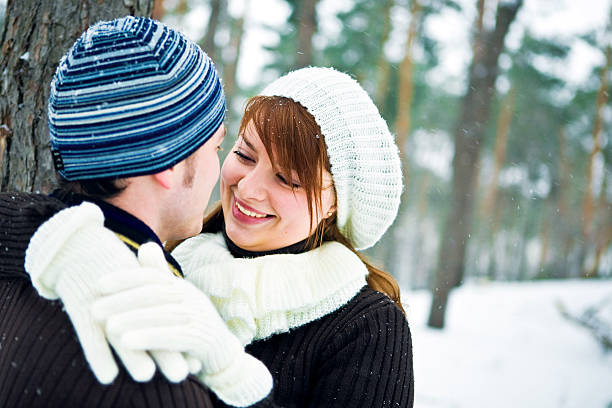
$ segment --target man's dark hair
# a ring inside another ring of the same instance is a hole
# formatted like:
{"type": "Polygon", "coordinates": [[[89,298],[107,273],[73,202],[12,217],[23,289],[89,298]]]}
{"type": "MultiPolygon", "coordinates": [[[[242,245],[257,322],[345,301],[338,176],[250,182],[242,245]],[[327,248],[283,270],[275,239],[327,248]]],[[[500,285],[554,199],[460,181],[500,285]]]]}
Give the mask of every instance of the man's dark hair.
{"type": "Polygon", "coordinates": [[[115,197],[123,191],[127,187],[127,183],[124,179],[118,178],[112,179],[90,180],[68,181],[58,175],[58,180],[59,188],[65,191],[79,194],[98,199],[107,199],[115,197]]]}

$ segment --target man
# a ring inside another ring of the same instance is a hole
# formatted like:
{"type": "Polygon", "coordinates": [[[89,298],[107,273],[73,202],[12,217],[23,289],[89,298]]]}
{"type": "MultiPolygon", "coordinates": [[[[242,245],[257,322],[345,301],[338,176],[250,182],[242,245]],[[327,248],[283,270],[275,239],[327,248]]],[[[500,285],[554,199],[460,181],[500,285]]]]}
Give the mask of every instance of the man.
{"type": "MultiPolygon", "coordinates": [[[[48,113],[51,149],[62,186],[50,196],[20,193],[0,195],[0,406],[84,407],[89,406],[205,407],[212,406],[207,387],[193,375],[181,381],[189,372],[207,369],[207,359],[169,352],[138,353],[123,349],[111,341],[126,366],[118,367],[106,343],[102,329],[92,331],[88,305],[95,297],[97,289],[78,285],[78,275],[96,274],[96,265],[87,262],[90,251],[106,254],[110,265],[125,252],[124,244],[137,253],[152,241],[158,251],[164,241],[182,239],[199,233],[204,211],[219,174],[218,150],[224,136],[225,99],[220,81],[211,60],[195,44],[161,23],[145,18],[126,17],[93,25],[79,38],[60,62],[52,82],[48,113]],[[63,217],[62,229],[38,232],[34,245],[55,250],[71,237],[67,232],[75,217],[88,217],[93,225],[106,226],[122,240],[121,248],[93,247],[82,241],[82,251],[42,260],[36,265],[30,265],[29,271],[44,269],[40,263],[59,265],[71,279],[69,288],[61,276],[38,276],[31,281],[24,269],[25,252],[32,236],[50,216],[63,217]],[[72,325],[62,309],[82,311],[82,325],[77,321],[72,325]],[[61,290],[72,295],[62,296],[65,304],[40,298],[56,299],[61,290]],[[154,361],[170,381],[155,371],[154,361]]],[[[226,395],[247,395],[240,401],[243,406],[258,401],[267,394],[271,385],[268,372],[261,363],[239,350],[233,353],[239,363],[251,367],[230,391],[212,380],[210,386],[221,399],[226,395]],[[249,392],[241,393],[239,388],[242,381],[248,382],[249,392]],[[249,382],[253,377],[265,379],[256,386],[249,382]]],[[[181,268],[169,253],[164,253],[156,270],[182,277],[181,268]]],[[[212,335],[224,339],[229,333],[217,315],[207,310],[212,335]]],[[[194,306],[206,308],[208,298],[194,294],[194,306]]],[[[214,355],[217,350],[204,350],[214,355]]]]}

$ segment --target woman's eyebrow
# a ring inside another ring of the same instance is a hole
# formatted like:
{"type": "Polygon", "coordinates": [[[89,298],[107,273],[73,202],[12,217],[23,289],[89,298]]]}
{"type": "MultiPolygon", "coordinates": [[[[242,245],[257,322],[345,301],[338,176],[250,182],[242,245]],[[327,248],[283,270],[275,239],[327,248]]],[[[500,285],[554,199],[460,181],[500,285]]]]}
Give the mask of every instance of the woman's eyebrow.
{"type": "Polygon", "coordinates": [[[256,151],[256,150],[253,145],[246,137],[244,133],[241,135],[240,136],[244,142],[251,150],[256,151]]]}

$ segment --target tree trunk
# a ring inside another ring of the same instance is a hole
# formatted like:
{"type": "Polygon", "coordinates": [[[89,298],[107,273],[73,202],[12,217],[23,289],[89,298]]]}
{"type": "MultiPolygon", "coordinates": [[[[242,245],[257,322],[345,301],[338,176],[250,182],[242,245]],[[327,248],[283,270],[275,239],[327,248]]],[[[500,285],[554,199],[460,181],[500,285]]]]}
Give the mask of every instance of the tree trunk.
{"type": "Polygon", "coordinates": [[[229,102],[231,103],[235,90],[237,66],[239,61],[241,46],[244,34],[244,25],[245,19],[249,14],[250,1],[246,0],[245,3],[243,15],[232,23],[229,46],[232,51],[232,58],[224,63],[224,74],[223,78],[224,84],[224,89],[229,102]]]}
{"type": "Polygon", "coordinates": [[[522,0],[517,0],[513,3],[505,1],[498,4],[495,28],[493,32],[484,33],[480,36],[469,72],[467,92],[462,101],[462,112],[455,130],[455,151],[453,161],[452,198],[453,206],[447,219],[440,249],[428,325],[435,328],[444,328],[444,318],[448,295],[452,287],[459,285],[463,279],[465,252],[471,220],[474,194],[474,166],[479,160],[480,146],[483,139],[498,71],[498,59],[504,45],[504,41],[510,26],[522,4],[522,0]]]}
{"type": "Polygon", "coordinates": [[[210,0],[211,11],[207,25],[207,30],[205,36],[199,44],[202,48],[209,56],[213,61],[217,61],[218,57],[218,52],[214,38],[222,15],[227,6],[226,1],[224,0],[210,0]]]}
{"type": "Polygon", "coordinates": [[[385,105],[385,98],[388,92],[388,88],[390,72],[390,64],[385,55],[384,50],[385,45],[388,41],[391,29],[391,9],[393,5],[393,0],[386,0],[383,10],[383,28],[380,42],[378,52],[376,68],[377,76],[377,84],[375,94],[375,99],[377,106],[382,110],[385,105]]]}
{"type": "Polygon", "coordinates": [[[161,20],[165,14],[166,10],[165,11],[164,0],[154,0],[153,5],[153,7],[151,13],[151,18],[157,20],[161,20]]]}
{"type": "Polygon", "coordinates": [[[570,165],[567,153],[566,131],[565,127],[561,127],[558,134],[559,152],[558,163],[559,161],[559,171],[560,175],[557,196],[557,213],[556,218],[557,222],[554,223],[554,228],[558,231],[559,246],[561,249],[561,255],[555,263],[555,276],[559,278],[569,278],[570,274],[569,256],[573,242],[574,233],[570,229],[566,222],[568,213],[568,201],[570,185],[570,165]]]}
{"type": "Polygon", "coordinates": [[[498,273],[499,265],[495,257],[496,242],[498,238],[498,233],[501,222],[502,217],[505,207],[503,201],[499,203],[501,204],[495,206],[492,211],[493,211],[491,219],[490,234],[488,239],[491,257],[488,267],[487,273],[487,277],[492,281],[496,280],[498,273]]]}
{"type": "Polygon", "coordinates": [[[587,175],[587,183],[583,207],[582,228],[583,249],[581,251],[580,267],[582,268],[581,276],[586,278],[591,276],[592,268],[587,268],[584,264],[584,260],[585,256],[593,242],[594,198],[593,190],[594,186],[593,174],[594,164],[597,156],[601,151],[601,135],[603,131],[603,111],[606,105],[608,97],[608,73],[610,69],[612,60],[612,47],[608,44],[605,50],[606,62],[601,73],[601,82],[596,101],[596,112],[592,136],[593,140],[593,145],[589,155],[587,175]]]}
{"type": "MultiPolygon", "coordinates": [[[[396,140],[401,152],[402,152],[409,134],[411,125],[411,111],[414,85],[412,49],[418,26],[420,22],[420,11],[421,7],[418,0],[412,0],[410,8],[411,19],[408,30],[403,60],[400,63],[397,118],[396,125],[396,140]]],[[[404,184],[407,184],[407,171],[404,172],[404,184]]],[[[402,153],[402,160],[405,161],[405,155],[402,153]]],[[[406,165],[402,166],[406,170],[406,165]]]]}
{"type": "Polygon", "coordinates": [[[189,8],[189,0],[178,0],[176,5],[174,9],[174,13],[180,16],[184,15],[188,12],[189,8]]]}
{"type": "Polygon", "coordinates": [[[548,252],[550,239],[550,229],[551,227],[549,219],[546,215],[542,225],[540,238],[542,247],[541,248],[537,274],[541,276],[544,272],[546,268],[548,256],[548,252]]]}
{"type": "Polygon", "coordinates": [[[595,247],[594,260],[586,275],[590,277],[594,277],[599,276],[599,268],[601,261],[601,259],[612,242],[612,208],[607,199],[608,194],[607,189],[609,185],[609,178],[606,172],[604,170],[601,191],[599,197],[599,201],[596,206],[597,220],[594,235],[594,243],[595,247]]]}
{"type": "Polygon", "coordinates": [[[149,15],[153,6],[153,0],[126,1],[122,0],[82,0],[77,2],[70,0],[57,1],[35,0],[8,0],[0,43],[2,54],[0,61],[2,76],[0,84],[0,191],[32,191],[49,192],[55,183],[55,172],[50,155],[47,119],[47,107],[50,82],[60,58],[90,24],[103,20],[108,20],[128,14],[137,15],[149,15]]]}
{"type": "Polygon", "coordinates": [[[598,276],[598,271],[601,261],[603,255],[612,243],[612,225],[606,225],[600,234],[600,238],[597,243],[595,251],[594,261],[589,271],[588,276],[598,276]]]}
{"type": "MultiPolygon", "coordinates": [[[[424,261],[426,254],[424,253],[425,247],[425,238],[426,229],[424,228],[429,201],[428,195],[431,179],[431,175],[427,172],[422,178],[418,191],[418,200],[416,224],[414,233],[416,237],[412,258],[414,262],[409,271],[404,272],[410,274],[411,288],[428,287],[426,278],[428,265],[424,261]]],[[[396,244],[396,253],[400,248],[396,244]]],[[[409,269],[405,267],[404,270],[409,269]]]]}
{"type": "MultiPolygon", "coordinates": [[[[396,124],[396,142],[399,149],[404,187],[400,201],[405,206],[408,201],[409,167],[405,149],[406,143],[410,129],[410,120],[413,92],[413,72],[412,45],[416,36],[417,28],[420,17],[420,5],[418,0],[412,0],[410,5],[411,21],[408,30],[404,58],[400,64],[398,101],[397,99],[398,110],[396,124]]],[[[392,259],[397,259],[398,252],[404,250],[400,242],[397,241],[392,243],[392,259]]],[[[404,213],[400,207],[400,211],[392,229],[398,228],[403,224],[402,219],[404,213]]],[[[399,263],[394,265],[394,269],[400,267],[399,263]]],[[[396,277],[402,271],[395,271],[396,277]]],[[[393,230],[392,235],[396,234],[393,230]]]]}
{"type": "Polygon", "coordinates": [[[313,61],[313,54],[312,39],[317,29],[316,14],[316,6],[319,0],[302,0],[298,2],[300,9],[299,8],[298,16],[297,51],[296,69],[305,67],[311,65],[313,61]]]}
{"type": "Polygon", "coordinates": [[[496,207],[499,179],[499,175],[505,161],[507,145],[507,141],[513,112],[515,93],[515,89],[511,88],[503,101],[498,120],[494,152],[494,162],[492,179],[487,190],[482,207],[483,211],[483,216],[485,220],[492,215],[492,211],[496,207]]]}

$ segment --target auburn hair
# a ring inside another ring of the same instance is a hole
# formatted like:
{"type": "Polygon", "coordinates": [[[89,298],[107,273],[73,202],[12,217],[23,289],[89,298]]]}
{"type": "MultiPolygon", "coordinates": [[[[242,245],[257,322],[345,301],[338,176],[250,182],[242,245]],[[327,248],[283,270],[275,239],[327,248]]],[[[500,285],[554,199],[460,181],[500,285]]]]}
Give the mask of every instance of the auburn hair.
{"type": "MultiPolygon", "coordinates": [[[[323,189],[323,171],[332,172],[324,140],[320,127],[305,107],[289,98],[277,96],[254,96],[247,101],[244,114],[238,132],[242,135],[249,123],[253,125],[263,144],[268,155],[285,180],[291,180],[293,172],[298,176],[300,187],[309,199],[308,206],[312,233],[307,240],[307,248],[312,249],[327,241],[337,241],[344,245],[357,255],[367,267],[369,273],[366,279],[371,288],[388,295],[404,313],[400,300],[400,292],[398,284],[391,275],[371,265],[367,259],[358,252],[338,228],[335,215],[323,219],[317,226],[313,225],[321,208],[321,193],[323,189]]],[[[219,202],[204,220],[202,232],[219,232],[223,226],[223,212],[219,202]]],[[[177,245],[170,245],[170,249],[177,245]]]]}

